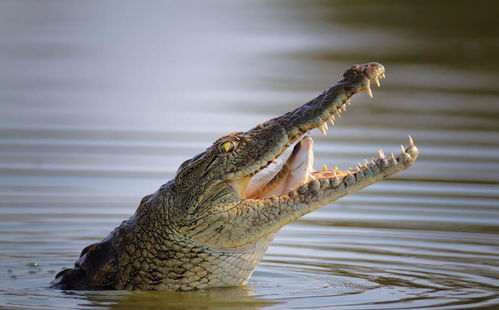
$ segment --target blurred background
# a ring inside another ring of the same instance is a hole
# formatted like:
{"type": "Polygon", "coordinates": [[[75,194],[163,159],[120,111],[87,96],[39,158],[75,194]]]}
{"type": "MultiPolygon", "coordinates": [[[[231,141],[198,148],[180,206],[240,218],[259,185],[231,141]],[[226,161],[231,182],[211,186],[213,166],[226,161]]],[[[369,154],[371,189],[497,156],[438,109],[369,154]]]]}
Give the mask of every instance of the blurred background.
{"type": "Polygon", "coordinates": [[[281,0],[221,1],[34,1],[0,0],[0,306],[10,309],[106,308],[243,309],[407,309],[494,309],[499,306],[499,17],[499,1],[287,1],[281,0]],[[282,229],[247,286],[180,293],[156,292],[63,292],[47,288],[57,271],[71,266],[84,246],[101,239],[133,213],[141,198],[172,178],[180,163],[208,147],[219,135],[246,129],[307,102],[339,79],[349,66],[374,60],[385,65],[387,77],[370,101],[363,92],[353,98],[351,107],[325,137],[314,131],[317,170],[324,164],[344,169],[376,154],[379,148],[395,153],[411,134],[420,150],[420,158],[412,168],[323,208],[282,229]]]}

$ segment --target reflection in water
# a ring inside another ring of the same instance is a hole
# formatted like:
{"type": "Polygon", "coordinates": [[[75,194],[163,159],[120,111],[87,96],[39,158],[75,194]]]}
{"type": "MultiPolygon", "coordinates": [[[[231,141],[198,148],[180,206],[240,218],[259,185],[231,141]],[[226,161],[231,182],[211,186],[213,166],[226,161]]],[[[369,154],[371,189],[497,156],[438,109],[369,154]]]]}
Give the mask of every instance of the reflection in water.
{"type": "Polygon", "coordinates": [[[225,309],[229,308],[234,309],[257,309],[280,304],[276,301],[267,301],[256,296],[251,295],[252,289],[245,287],[236,288],[219,288],[189,292],[164,292],[160,291],[128,292],[100,292],[79,294],[79,293],[71,293],[70,296],[79,296],[89,301],[81,305],[86,307],[93,306],[98,307],[104,304],[108,304],[110,309],[132,309],[136,308],[145,309],[225,309]]]}
{"type": "Polygon", "coordinates": [[[37,309],[141,306],[145,308],[290,308],[385,309],[389,308],[490,309],[498,306],[499,159],[499,80],[497,3],[434,1],[360,1],[266,1],[206,3],[166,2],[121,2],[120,7],[92,0],[77,4],[62,1],[0,2],[0,14],[0,212],[0,296],[1,306],[37,309]],[[219,135],[248,128],[300,105],[333,82],[351,64],[377,60],[387,67],[387,76],[371,101],[360,94],[327,137],[315,136],[316,163],[345,168],[373,155],[380,146],[389,154],[411,133],[421,150],[419,161],[409,170],[304,217],[280,231],[247,287],[206,290],[186,293],[154,292],[62,292],[46,288],[58,270],[71,266],[83,247],[104,237],[133,212],[140,198],[171,178],[182,161],[203,150],[219,135]]]}

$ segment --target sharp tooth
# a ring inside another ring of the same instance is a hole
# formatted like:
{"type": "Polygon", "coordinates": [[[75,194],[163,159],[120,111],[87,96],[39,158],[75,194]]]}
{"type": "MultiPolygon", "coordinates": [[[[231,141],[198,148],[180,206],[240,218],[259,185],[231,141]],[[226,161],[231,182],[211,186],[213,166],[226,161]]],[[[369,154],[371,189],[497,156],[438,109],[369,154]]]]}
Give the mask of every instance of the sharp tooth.
{"type": "Polygon", "coordinates": [[[346,99],[345,104],[351,105],[349,104],[351,104],[350,99],[346,99]]]}
{"type": "Polygon", "coordinates": [[[346,111],[346,106],[344,103],[342,106],[343,111],[346,111]]]}
{"type": "Polygon", "coordinates": [[[393,151],[390,156],[391,161],[392,160],[395,160],[395,157],[393,151]]]}
{"type": "Polygon", "coordinates": [[[360,162],[358,162],[357,165],[358,168],[362,168],[362,166],[360,162]]]}
{"type": "Polygon", "coordinates": [[[381,86],[379,81],[378,78],[375,78],[374,81],[375,85],[379,88],[381,86]]]}
{"type": "Polygon", "coordinates": [[[403,144],[401,144],[400,147],[402,149],[402,153],[405,153],[405,149],[403,144]]]}
{"type": "Polygon", "coordinates": [[[335,115],[334,114],[329,118],[334,121],[335,119],[335,115]]]}
{"type": "Polygon", "coordinates": [[[324,136],[328,135],[327,134],[327,124],[328,123],[324,122],[320,125],[322,126],[319,126],[319,129],[324,136]]]}
{"type": "Polygon", "coordinates": [[[382,77],[382,79],[386,77],[384,73],[383,72],[380,76],[381,79],[382,77]]]}
{"type": "Polygon", "coordinates": [[[337,177],[337,175],[336,171],[333,171],[333,176],[336,177],[337,177]]]}
{"type": "Polygon", "coordinates": [[[411,136],[408,136],[409,146],[410,147],[414,147],[415,146],[413,140],[411,136]]]}
{"type": "Polygon", "coordinates": [[[325,171],[329,170],[328,166],[325,164],[324,164],[322,168],[323,171],[325,171]]]}
{"type": "Polygon", "coordinates": [[[384,151],[381,149],[378,151],[378,155],[380,159],[384,159],[385,157],[384,151]]]}
{"type": "Polygon", "coordinates": [[[332,125],[334,126],[334,117],[331,117],[329,120],[332,125]]]}
{"type": "Polygon", "coordinates": [[[372,98],[373,98],[373,94],[371,88],[370,89],[370,85],[369,82],[366,88],[366,91],[369,97],[372,98]]]}
{"type": "Polygon", "coordinates": [[[369,163],[367,159],[364,159],[366,167],[367,165],[368,167],[369,163]]]}

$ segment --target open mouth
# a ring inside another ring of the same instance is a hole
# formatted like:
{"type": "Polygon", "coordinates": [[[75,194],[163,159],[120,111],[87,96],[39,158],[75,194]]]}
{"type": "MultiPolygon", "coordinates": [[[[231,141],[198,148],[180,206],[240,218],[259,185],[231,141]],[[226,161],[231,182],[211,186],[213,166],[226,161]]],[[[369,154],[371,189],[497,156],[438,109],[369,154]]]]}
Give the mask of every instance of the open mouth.
{"type": "Polygon", "coordinates": [[[314,163],[313,140],[307,133],[317,127],[325,136],[328,129],[328,120],[333,126],[335,120],[340,117],[350,103],[350,97],[360,90],[365,90],[370,98],[374,98],[369,84],[373,83],[380,88],[379,80],[385,77],[383,66],[376,64],[374,74],[371,69],[371,75],[366,78],[362,86],[348,93],[330,108],[325,110],[315,119],[305,123],[292,133],[282,151],[276,154],[272,164],[266,165],[251,178],[241,193],[241,198],[260,199],[276,196],[289,195],[293,192],[304,192],[308,190],[311,183],[319,184],[320,188],[325,183],[329,184],[331,188],[351,186],[355,184],[360,188],[364,187],[394,173],[405,169],[413,163],[418,155],[418,150],[410,136],[407,149],[401,145],[401,152],[397,155],[391,154],[386,156],[381,149],[375,159],[358,162],[355,169],[341,170],[337,168],[331,169],[324,165],[321,171],[315,171],[313,167],[314,163]],[[291,149],[291,142],[294,146],[287,159],[284,150],[291,149]]]}

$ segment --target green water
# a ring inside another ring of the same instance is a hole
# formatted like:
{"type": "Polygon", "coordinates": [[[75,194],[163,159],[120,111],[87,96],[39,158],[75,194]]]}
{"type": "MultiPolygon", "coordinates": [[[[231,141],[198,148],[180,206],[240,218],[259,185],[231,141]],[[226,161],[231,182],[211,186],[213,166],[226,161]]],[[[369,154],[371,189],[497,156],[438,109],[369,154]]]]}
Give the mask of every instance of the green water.
{"type": "Polygon", "coordinates": [[[227,1],[205,2],[166,1],[109,3],[100,1],[1,1],[0,10],[0,307],[11,309],[375,309],[496,309],[499,305],[499,23],[497,2],[463,1],[254,1],[241,2],[227,1]],[[371,101],[364,93],[353,98],[351,107],[325,137],[314,131],[316,170],[324,163],[344,169],[372,156],[382,147],[386,153],[397,152],[410,133],[420,148],[420,157],[412,168],[325,207],[281,229],[246,287],[208,289],[186,293],[105,291],[101,292],[66,292],[47,288],[57,271],[72,265],[83,247],[101,239],[133,213],[141,198],[171,178],[182,161],[200,152],[222,134],[242,130],[301,105],[335,82],[349,65],[377,60],[386,66],[387,76],[371,101]]]}

